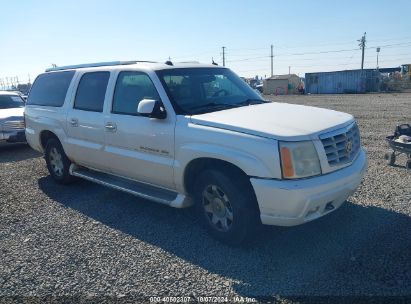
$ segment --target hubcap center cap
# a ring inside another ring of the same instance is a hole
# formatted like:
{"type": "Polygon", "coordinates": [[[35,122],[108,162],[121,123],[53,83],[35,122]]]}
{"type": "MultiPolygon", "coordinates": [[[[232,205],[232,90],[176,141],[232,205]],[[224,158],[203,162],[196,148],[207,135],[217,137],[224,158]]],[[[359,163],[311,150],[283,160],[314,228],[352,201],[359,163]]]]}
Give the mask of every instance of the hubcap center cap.
{"type": "Polygon", "coordinates": [[[220,217],[224,217],[225,213],[225,206],[223,202],[220,198],[214,198],[213,202],[212,203],[212,207],[215,214],[220,217]]]}

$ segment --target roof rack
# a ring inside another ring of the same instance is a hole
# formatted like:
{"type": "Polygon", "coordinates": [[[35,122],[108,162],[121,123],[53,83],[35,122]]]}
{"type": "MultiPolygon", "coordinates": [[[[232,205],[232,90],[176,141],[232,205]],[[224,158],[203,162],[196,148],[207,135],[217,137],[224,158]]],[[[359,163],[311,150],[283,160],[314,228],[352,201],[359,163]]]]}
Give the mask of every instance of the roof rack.
{"type": "Polygon", "coordinates": [[[118,65],[128,65],[133,64],[146,62],[147,63],[156,63],[152,61],[113,61],[111,62],[106,62],[90,63],[84,64],[72,65],[57,67],[47,68],[44,72],[58,71],[70,69],[86,68],[91,67],[115,66],[118,65]]]}
{"type": "Polygon", "coordinates": [[[198,61],[181,61],[176,63],[183,64],[200,64],[200,62],[198,61]]]}

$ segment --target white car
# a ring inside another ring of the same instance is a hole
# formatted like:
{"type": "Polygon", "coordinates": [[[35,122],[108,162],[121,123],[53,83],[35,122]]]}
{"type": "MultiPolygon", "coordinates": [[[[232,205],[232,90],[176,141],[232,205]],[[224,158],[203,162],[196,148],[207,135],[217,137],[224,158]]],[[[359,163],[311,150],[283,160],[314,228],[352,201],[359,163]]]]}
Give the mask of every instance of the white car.
{"type": "Polygon", "coordinates": [[[0,144],[4,144],[25,142],[24,108],[24,101],[19,94],[12,92],[4,91],[0,91],[0,144]]]}
{"type": "Polygon", "coordinates": [[[336,210],[359,186],[367,165],[366,153],[361,147],[358,127],[352,115],[325,109],[281,103],[266,102],[243,81],[229,69],[212,65],[139,62],[110,62],[53,68],[38,76],[30,92],[26,108],[26,136],[31,147],[44,153],[51,176],[60,183],[70,183],[76,176],[177,208],[186,207],[194,204],[202,221],[213,236],[226,243],[237,244],[252,236],[259,224],[287,226],[303,224],[336,210]]]}

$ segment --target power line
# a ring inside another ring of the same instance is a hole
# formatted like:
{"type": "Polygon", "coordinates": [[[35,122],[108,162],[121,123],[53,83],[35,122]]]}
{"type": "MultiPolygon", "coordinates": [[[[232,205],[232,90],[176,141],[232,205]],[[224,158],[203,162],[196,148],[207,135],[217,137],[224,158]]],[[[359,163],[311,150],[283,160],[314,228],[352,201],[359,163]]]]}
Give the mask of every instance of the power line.
{"type": "Polygon", "coordinates": [[[247,51],[248,50],[253,50],[251,51],[256,50],[266,50],[265,46],[264,48],[260,47],[262,48],[233,48],[235,49],[230,48],[230,52],[234,51],[234,52],[239,50],[243,51],[243,50],[247,51]]]}
{"type": "MultiPolygon", "coordinates": [[[[322,63],[306,65],[294,65],[293,63],[293,67],[315,67],[336,66],[345,66],[350,65],[350,62],[342,63],[344,62],[337,62],[330,64],[326,63],[322,63]]],[[[406,55],[409,57],[400,57],[389,59],[382,59],[382,61],[380,57],[380,62],[384,63],[387,62],[402,62],[409,61],[411,58],[411,54],[403,54],[401,55],[406,55]]],[[[290,63],[286,62],[278,65],[276,66],[280,67],[288,67],[290,63]]],[[[267,64],[264,65],[260,67],[259,65],[257,70],[261,70],[267,68],[267,64]]],[[[373,63],[373,60],[369,59],[371,60],[364,60],[364,64],[368,64],[373,63]]],[[[356,56],[356,53],[349,57],[343,57],[351,59],[355,56],[356,56]]],[[[339,59],[343,59],[341,58],[336,58],[339,59]]],[[[245,70],[240,70],[243,71],[245,70]]]]}
{"type": "MultiPolygon", "coordinates": [[[[309,48],[321,46],[325,46],[344,45],[352,45],[354,41],[350,40],[349,41],[343,42],[335,42],[317,43],[313,45],[300,45],[286,46],[276,45],[277,48],[282,49],[306,48],[309,48]]],[[[391,36],[387,37],[389,38],[383,38],[377,37],[376,39],[368,40],[369,42],[386,41],[406,40],[410,40],[411,38],[411,37],[402,37],[394,38],[391,36]]],[[[259,49],[263,49],[265,48],[261,48],[259,49]]]]}
{"type": "MultiPolygon", "coordinates": [[[[282,53],[276,54],[276,57],[281,56],[296,56],[311,55],[329,53],[349,52],[358,50],[358,48],[355,48],[351,49],[339,49],[335,50],[319,51],[313,51],[297,53],[282,53]]],[[[381,47],[390,48],[403,46],[405,47],[411,44],[411,41],[406,42],[393,44],[379,45],[367,47],[364,49],[373,49],[377,47],[381,47]]],[[[258,54],[233,54],[230,56],[235,57],[244,57],[248,58],[245,56],[255,55],[261,57],[270,57],[270,55],[264,55],[260,53],[256,53],[258,54]]]]}
{"type": "Polygon", "coordinates": [[[260,56],[258,57],[244,58],[242,59],[230,60],[227,62],[239,62],[252,60],[257,59],[265,58],[269,58],[272,56],[260,56]]]}
{"type": "MultiPolygon", "coordinates": [[[[298,56],[311,55],[318,54],[335,53],[352,51],[359,50],[357,49],[348,49],[344,50],[333,50],[325,51],[313,52],[299,53],[281,54],[277,54],[276,57],[283,56],[298,56]]],[[[235,62],[246,61],[254,59],[264,58],[268,58],[271,56],[260,56],[256,57],[246,58],[234,60],[230,60],[230,62],[235,62]]]]}
{"type": "MultiPolygon", "coordinates": [[[[291,53],[287,54],[285,53],[281,54],[277,54],[276,57],[297,56],[311,55],[322,54],[335,53],[348,52],[357,51],[358,49],[356,48],[354,49],[349,49],[331,50],[314,52],[296,53],[291,53]]],[[[253,60],[260,59],[267,59],[271,57],[272,56],[266,55],[265,56],[261,56],[238,59],[228,61],[230,62],[240,62],[253,60]]],[[[411,42],[406,42],[404,43],[390,44],[378,46],[378,47],[391,48],[391,47],[408,46],[411,42]]],[[[367,49],[375,49],[377,46],[368,47],[365,47],[365,39],[364,41],[364,50],[367,49]]],[[[360,42],[360,48],[361,50],[362,41],[363,37],[359,40],[360,42]]],[[[366,38],[363,35],[364,39],[366,38]]]]}
{"type": "Polygon", "coordinates": [[[210,54],[212,54],[216,52],[214,51],[206,51],[204,52],[197,53],[195,54],[185,55],[178,57],[173,57],[174,60],[178,60],[183,59],[197,57],[201,55],[210,54]]]}
{"type": "MultiPolygon", "coordinates": [[[[321,46],[342,45],[352,45],[352,41],[348,41],[346,42],[339,42],[331,43],[329,42],[320,44],[310,45],[303,45],[286,46],[276,45],[276,48],[282,49],[307,48],[317,47],[321,46]]],[[[310,54],[322,54],[332,52],[343,52],[350,51],[356,49],[349,49],[345,50],[325,51],[317,51],[296,53],[286,54],[288,53],[280,54],[275,55],[277,56],[296,56],[310,54]]],[[[208,54],[216,54],[216,50],[209,50],[207,51],[203,51],[198,53],[194,53],[183,55],[177,57],[173,57],[174,60],[187,59],[198,57],[208,54]]],[[[234,54],[239,51],[253,51],[266,50],[266,47],[258,47],[256,48],[237,48],[231,49],[230,47],[230,52],[235,52],[230,56],[236,57],[253,55],[251,54],[234,54]]],[[[411,39],[411,37],[402,37],[394,38],[391,36],[386,38],[380,37],[371,40],[367,40],[370,42],[385,41],[398,41],[407,40],[411,39]]],[[[381,45],[371,47],[369,48],[384,47],[392,47],[402,45],[406,45],[410,43],[408,40],[408,42],[391,44],[381,45]]],[[[368,47],[365,48],[368,49],[368,47]]]]}
{"type": "MultiPolygon", "coordinates": [[[[276,54],[276,57],[281,56],[296,56],[313,55],[320,54],[335,53],[355,51],[359,49],[354,48],[352,49],[341,49],[321,51],[314,51],[294,53],[284,53],[276,54]]],[[[268,55],[258,54],[257,52],[256,56],[251,57],[247,57],[255,54],[231,54],[230,57],[245,57],[245,58],[230,60],[230,62],[241,61],[247,61],[253,59],[264,58],[268,58],[272,55],[266,54],[268,55]]],[[[391,48],[396,47],[402,47],[400,46],[406,47],[411,44],[411,40],[406,42],[399,43],[380,45],[365,47],[365,49],[373,49],[377,47],[391,48]]],[[[176,59],[189,58],[198,57],[202,54],[207,54],[216,53],[211,51],[199,53],[196,55],[194,54],[190,56],[180,57],[173,58],[176,59]]],[[[249,50],[261,50],[264,48],[254,48],[249,50]]],[[[233,50],[248,50],[246,49],[238,49],[233,50]]],[[[232,50],[230,47],[230,54],[232,50]]],[[[225,49],[225,55],[227,53],[225,49]]]]}
{"type": "Polygon", "coordinates": [[[382,47],[389,48],[393,47],[408,46],[410,43],[411,45],[411,41],[408,42],[400,43],[393,44],[381,45],[368,47],[367,49],[371,48],[382,47]]]}

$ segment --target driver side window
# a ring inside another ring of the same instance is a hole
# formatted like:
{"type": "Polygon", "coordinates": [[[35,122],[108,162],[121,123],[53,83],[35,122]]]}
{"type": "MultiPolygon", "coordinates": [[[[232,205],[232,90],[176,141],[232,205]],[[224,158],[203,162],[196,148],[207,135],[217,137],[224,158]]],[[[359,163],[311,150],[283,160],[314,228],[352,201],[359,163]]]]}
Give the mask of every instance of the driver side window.
{"type": "Polygon", "coordinates": [[[142,72],[126,71],[128,72],[121,72],[118,77],[116,84],[113,100],[112,113],[120,114],[133,115],[138,115],[137,111],[138,105],[142,99],[149,99],[160,100],[159,95],[154,85],[148,75],[142,72]]]}

